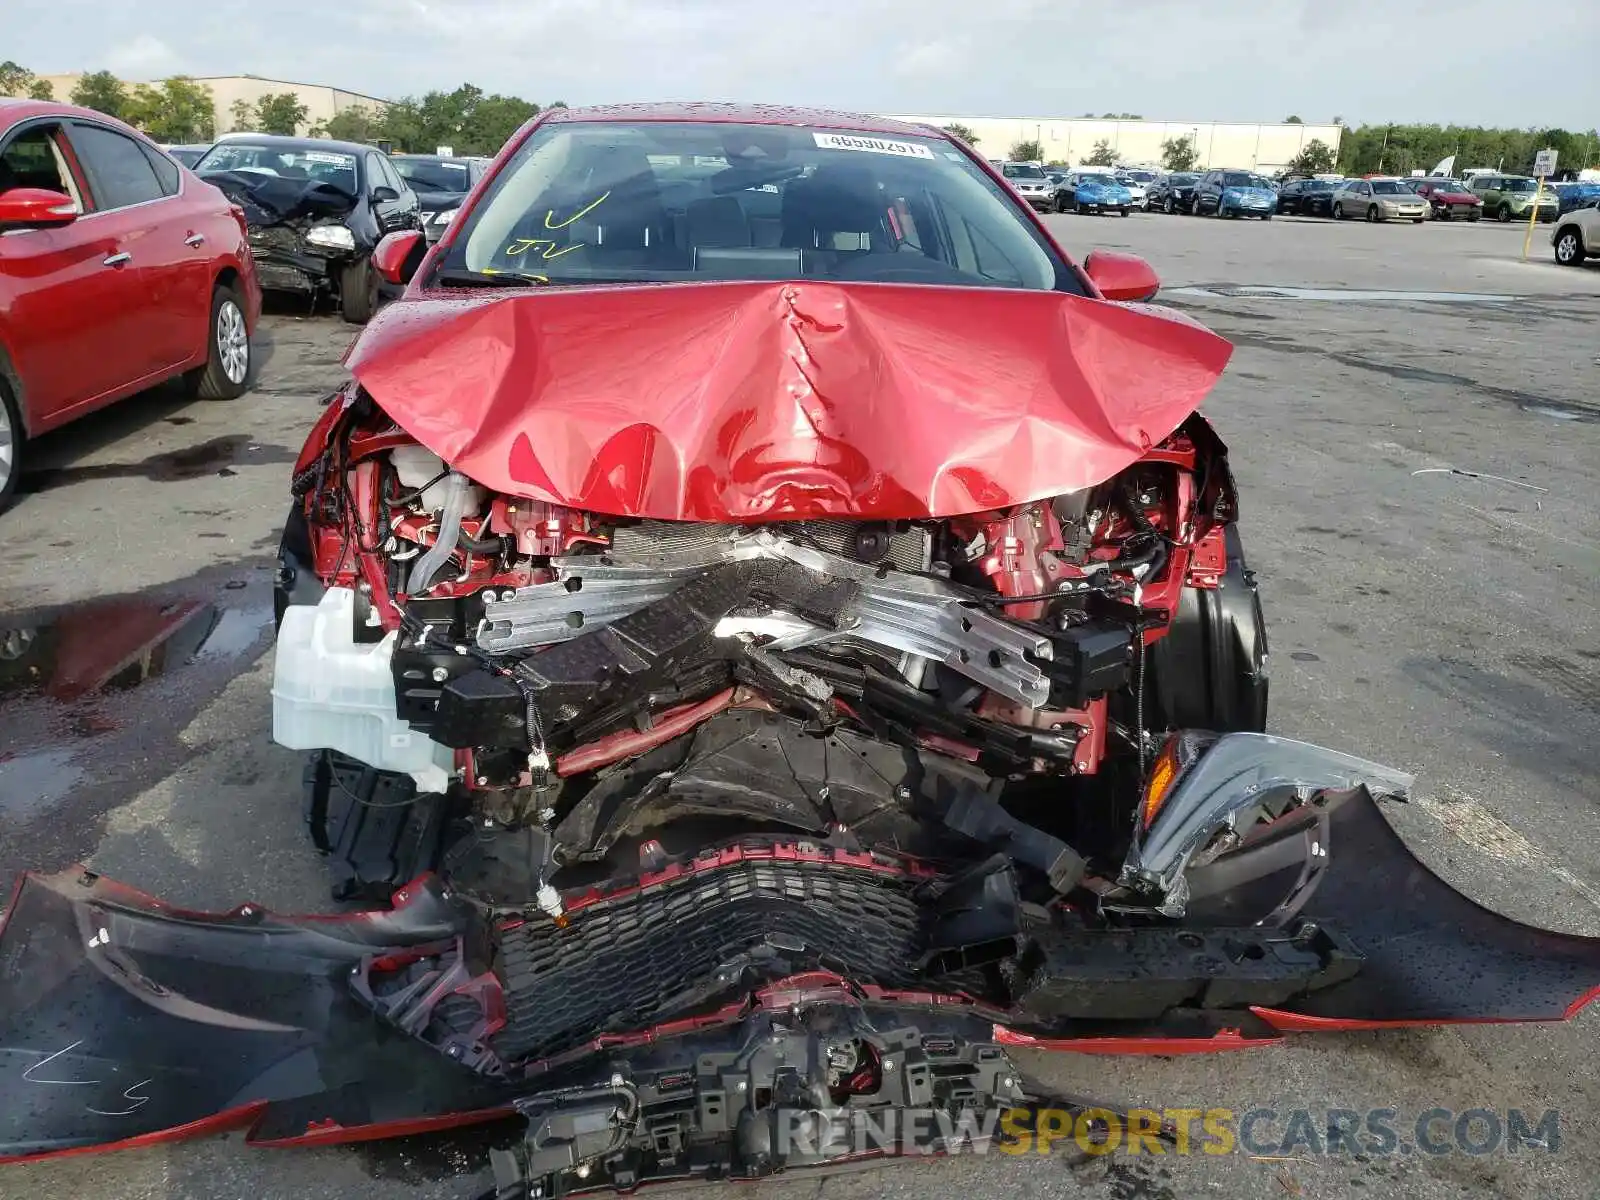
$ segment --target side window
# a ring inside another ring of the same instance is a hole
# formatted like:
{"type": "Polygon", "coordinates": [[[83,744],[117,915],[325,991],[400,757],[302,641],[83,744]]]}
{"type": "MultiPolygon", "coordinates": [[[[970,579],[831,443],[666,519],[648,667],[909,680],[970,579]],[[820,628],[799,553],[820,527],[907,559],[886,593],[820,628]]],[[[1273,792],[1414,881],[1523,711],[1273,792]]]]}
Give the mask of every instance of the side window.
{"type": "Polygon", "coordinates": [[[63,193],[71,196],[81,212],[82,204],[76,183],[57,145],[58,127],[53,125],[34,125],[25,129],[12,138],[0,152],[0,193],[15,187],[37,188],[63,193]]]}
{"type": "Polygon", "coordinates": [[[96,126],[75,123],[71,129],[71,140],[92,181],[97,210],[121,208],[162,198],[164,194],[154,169],[138,142],[122,134],[96,126]]]}
{"type": "Polygon", "coordinates": [[[163,194],[168,196],[177,194],[180,187],[180,171],[177,163],[158,150],[140,143],[140,148],[149,160],[163,194]]]}
{"type": "Polygon", "coordinates": [[[389,180],[382,161],[378,154],[369,152],[366,156],[367,188],[369,193],[380,187],[393,187],[389,180]]]}

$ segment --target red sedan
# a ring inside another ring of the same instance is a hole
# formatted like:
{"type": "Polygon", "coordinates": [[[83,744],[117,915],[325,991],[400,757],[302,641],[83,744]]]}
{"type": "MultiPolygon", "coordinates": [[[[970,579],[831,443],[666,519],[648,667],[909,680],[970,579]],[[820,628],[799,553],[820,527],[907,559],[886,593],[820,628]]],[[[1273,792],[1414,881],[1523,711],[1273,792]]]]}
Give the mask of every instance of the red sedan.
{"type": "Polygon", "coordinates": [[[1472,194],[1465,185],[1454,179],[1430,177],[1411,181],[1412,189],[1429,202],[1432,215],[1435,219],[1448,220],[1461,217],[1469,221],[1478,221],[1482,216],[1483,201],[1472,194]]]}
{"type": "Polygon", "coordinates": [[[26,440],[143,389],[177,376],[199,398],[230,399],[244,392],[251,364],[250,337],[260,313],[260,292],[246,239],[244,216],[215,188],[199,180],[140,133],[98,112],[59,104],[0,98],[0,509],[15,490],[26,440]]]}

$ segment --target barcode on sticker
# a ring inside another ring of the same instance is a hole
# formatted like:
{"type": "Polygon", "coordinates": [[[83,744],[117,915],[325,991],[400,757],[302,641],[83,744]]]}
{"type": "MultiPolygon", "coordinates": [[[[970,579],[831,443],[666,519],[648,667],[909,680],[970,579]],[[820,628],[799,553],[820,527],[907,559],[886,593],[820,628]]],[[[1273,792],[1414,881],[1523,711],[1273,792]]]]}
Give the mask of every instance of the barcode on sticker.
{"type": "Polygon", "coordinates": [[[817,147],[825,149],[847,150],[916,158],[933,159],[934,155],[928,147],[918,143],[839,133],[814,132],[814,139],[817,147]]]}

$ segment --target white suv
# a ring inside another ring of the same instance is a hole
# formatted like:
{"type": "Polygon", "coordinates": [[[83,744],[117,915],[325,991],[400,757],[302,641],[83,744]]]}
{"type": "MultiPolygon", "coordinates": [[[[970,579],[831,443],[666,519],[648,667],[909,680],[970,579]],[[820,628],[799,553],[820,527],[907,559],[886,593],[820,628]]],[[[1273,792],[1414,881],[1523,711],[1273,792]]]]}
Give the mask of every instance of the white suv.
{"type": "Polygon", "coordinates": [[[1574,210],[1559,217],[1551,238],[1556,262],[1561,265],[1582,266],[1586,258],[1600,258],[1600,207],[1592,206],[1574,210]]]}

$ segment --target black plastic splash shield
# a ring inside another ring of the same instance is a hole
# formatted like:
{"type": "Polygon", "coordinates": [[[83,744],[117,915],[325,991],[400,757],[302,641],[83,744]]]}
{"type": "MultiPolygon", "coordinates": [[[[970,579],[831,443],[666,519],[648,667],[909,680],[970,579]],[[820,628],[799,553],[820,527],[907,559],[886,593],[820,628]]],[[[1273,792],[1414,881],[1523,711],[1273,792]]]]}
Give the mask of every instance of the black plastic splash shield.
{"type": "Polygon", "coordinates": [[[502,1109],[510,1098],[417,1042],[382,1030],[350,997],[347,980],[353,965],[380,948],[404,947],[451,936],[468,917],[435,883],[420,881],[399,893],[395,910],[340,917],[279,918],[248,905],[225,915],[178,911],[106,879],[78,871],[24,878],[8,910],[0,944],[0,1158],[125,1142],[229,1115],[233,1125],[256,1121],[256,1136],[303,1137],[314,1126],[327,1130],[403,1122],[402,1133],[482,1110],[502,1109]]]}
{"type": "Polygon", "coordinates": [[[1362,791],[1330,815],[1330,866],[1301,917],[1345,931],[1365,958],[1361,972],[1352,979],[1260,1013],[1280,1029],[1358,1028],[1400,1024],[1568,1020],[1600,993],[1600,939],[1541,930],[1498,915],[1458,892],[1412,855],[1371,797],[1362,791]]]}
{"type": "MultiPolygon", "coordinates": [[[[348,977],[364,962],[461,938],[470,946],[481,931],[479,916],[428,880],[401,889],[395,911],[332,918],[276,917],[247,906],[228,914],[185,913],[85,872],[25,879],[0,931],[0,1158],[137,1143],[250,1121],[255,1143],[298,1144],[392,1136],[497,1117],[535,1084],[476,1076],[422,1041],[385,1027],[352,996],[348,977]]],[[[1054,1019],[978,1005],[961,996],[850,985],[864,1003],[888,1004],[907,1014],[966,1014],[993,1025],[995,1042],[1086,1052],[1167,1054],[1265,1045],[1285,1031],[1414,1024],[1564,1019],[1600,992],[1600,941],[1543,931],[1500,917],[1458,894],[1411,855],[1372,800],[1362,794],[1337,809],[1330,822],[1331,865],[1304,916],[1345,933],[1365,960],[1356,977],[1266,1008],[1172,1008],[1154,1020],[1054,1019]]],[[[738,1021],[749,1008],[735,1004],[693,1012],[632,1035],[608,1034],[563,1056],[563,1068],[738,1021]]]]}

